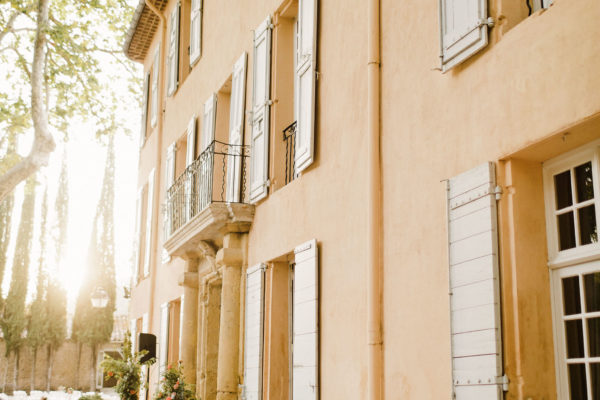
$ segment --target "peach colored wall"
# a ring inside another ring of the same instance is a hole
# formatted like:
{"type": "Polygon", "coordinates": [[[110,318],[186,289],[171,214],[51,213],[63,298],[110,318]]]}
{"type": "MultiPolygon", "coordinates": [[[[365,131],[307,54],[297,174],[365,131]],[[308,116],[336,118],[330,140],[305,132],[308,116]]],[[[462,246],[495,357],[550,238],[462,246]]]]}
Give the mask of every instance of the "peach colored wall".
{"type": "MultiPolygon", "coordinates": [[[[492,29],[490,46],[445,75],[434,69],[439,67],[438,2],[434,0],[403,2],[381,0],[382,64],[381,102],[383,193],[383,272],[384,390],[387,398],[428,399],[449,398],[451,389],[445,184],[441,181],[488,160],[510,159],[518,151],[531,154],[532,144],[544,141],[537,149],[553,156],[572,147],[571,140],[558,140],[556,135],[600,113],[600,41],[600,3],[595,0],[556,0],[551,8],[525,19],[521,8],[506,0],[490,0],[491,13],[502,25],[492,29]]],[[[275,259],[310,239],[317,238],[320,248],[321,398],[365,399],[366,395],[366,231],[367,205],[366,146],[366,3],[358,0],[319,1],[318,65],[315,163],[298,178],[258,204],[249,237],[248,265],[275,259]]],[[[202,56],[173,96],[165,101],[162,164],[167,146],[184,134],[191,114],[201,115],[205,100],[225,83],[242,51],[247,51],[246,108],[250,107],[252,88],[252,31],[281,4],[280,0],[260,0],[241,7],[239,2],[205,1],[202,22],[202,56]]],[[[156,292],[151,298],[148,279],[134,289],[131,314],[139,317],[153,300],[152,332],[158,333],[160,305],[181,295],[176,280],[184,265],[180,259],[161,266],[162,218],[158,216],[159,242],[155,247],[156,292]]],[[[553,398],[553,372],[533,376],[524,366],[525,393],[536,398],[553,398]]],[[[140,180],[144,182],[155,160],[158,142],[154,132],[140,153],[140,180]]],[[[536,298],[540,303],[540,326],[549,327],[547,288],[540,288],[536,298]]],[[[536,351],[523,365],[537,365],[552,370],[551,357],[536,351]]],[[[600,136],[595,125],[584,133],[571,135],[576,143],[600,136]]],[[[507,369],[515,361],[514,340],[507,331],[507,369]]],[[[148,69],[160,33],[159,29],[145,64],[148,69]]],[[[508,322],[513,318],[507,301],[503,313],[508,322]]],[[[531,304],[517,304],[518,312],[527,313],[531,304]]],[[[520,398],[512,385],[509,398],[520,398]]],[[[160,187],[160,204],[164,204],[164,187],[160,187]]],[[[171,1],[166,11],[167,16],[176,2],[171,1]]],[[[250,128],[246,119],[246,139],[250,128]]],[[[508,240],[506,230],[500,240],[508,240]]]]}

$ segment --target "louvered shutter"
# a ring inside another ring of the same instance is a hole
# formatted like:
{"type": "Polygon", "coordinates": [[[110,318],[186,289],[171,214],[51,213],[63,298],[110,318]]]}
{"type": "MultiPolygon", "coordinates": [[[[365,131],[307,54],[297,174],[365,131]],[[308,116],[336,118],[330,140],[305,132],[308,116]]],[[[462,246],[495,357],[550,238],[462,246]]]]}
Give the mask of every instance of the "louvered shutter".
{"type": "Polygon", "coordinates": [[[172,143],[167,149],[166,159],[165,178],[165,184],[167,193],[166,195],[167,199],[166,228],[167,236],[173,232],[173,223],[176,204],[175,205],[176,199],[170,197],[168,191],[174,183],[175,177],[176,146],[176,143],[172,143]]]}
{"type": "Polygon", "coordinates": [[[144,277],[148,276],[150,267],[151,255],[152,234],[153,226],[153,215],[154,207],[153,203],[154,197],[154,189],[155,171],[153,168],[149,174],[148,181],[147,211],[146,214],[146,239],[144,265],[144,277]]]}
{"type": "Polygon", "coordinates": [[[167,95],[170,96],[176,91],[178,83],[179,51],[179,31],[180,9],[180,3],[177,3],[170,16],[170,31],[169,36],[168,59],[168,88],[167,95]]]}
{"type": "Polygon", "coordinates": [[[191,171],[187,169],[195,160],[196,132],[196,119],[194,115],[188,124],[187,131],[186,156],[186,171],[185,192],[186,190],[185,199],[186,217],[188,220],[192,218],[192,206],[194,198],[193,187],[194,189],[194,175],[191,171]]]}
{"type": "Polygon", "coordinates": [[[147,129],[148,107],[149,92],[150,86],[149,88],[150,82],[150,75],[146,73],[144,80],[143,93],[142,116],[140,136],[139,144],[141,148],[145,142],[147,129]]]}
{"type": "Polygon", "coordinates": [[[301,172],[314,161],[314,126],[315,104],[316,53],[317,11],[317,0],[299,0],[298,37],[298,57],[296,69],[296,82],[297,88],[296,109],[297,124],[296,131],[294,160],[296,173],[301,172]]]}
{"type": "Polygon", "coordinates": [[[137,350],[136,346],[137,344],[137,330],[136,332],[137,323],[136,319],[131,319],[130,322],[131,345],[131,350],[134,355],[137,350]]]}
{"type": "Polygon", "coordinates": [[[202,0],[192,0],[191,4],[190,27],[190,65],[193,65],[199,58],[201,54],[201,38],[202,4],[202,0]]]}
{"type": "Polygon", "coordinates": [[[256,202],[267,196],[268,180],[268,168],[270,121],[270,103],[271,43],[271,17],[269,16],[254,32],[254,52],[252,118],[250,183],[250,202],[256,202]]]}
{"type": "Polygon", "coordinates": [[[153,127],[156,125],[158,116],[158,103],[159,105],[158,96],[158,89],[159,67],[160,45],[159,43],[156,50],[154,55],[154,59],[152,69],[151,97],[151,126],[153,127]]]}
{"type": "Polygon", "coordinates": [[[243,158],[243,150],[241,147],[243,140],[243,133],[245,102],[245,91],[246,71],[247,55],[245,51],[235,64],[232,75],[232,84],[230,106],[229,137],[229,154],[227,162],[227,189],[226,198],[228,202],[240,202],[240,197],[241,170],[243,158]]]}
{"type": "MultiPolygon", "coordinates": [[[[144,383],[147,382],[148,372],[148,366],[143,366],[142,368],[141,381],[140,389],[139,400],[145,400],[146,398],[147,389],[144,387],[144,383]]],[[[148,313],[144,313],[142,317],[142,332],[147,334],[149,330],[148,327],[149,322],[148,313]]]]}
{"type": "Polygon", "coordinates": [[[138,191],[136,203],[136,212],[135,239],[134,244],[135,248],[134,269],[133,267],[134,273],[132,277],[136,285],[139,282],[140,264],[141,236],[142,210],[143,188],[138,191]]]}
{"type": "Polygon", "coordinates": [[[448,180],[448,217],[450,300],[453,386],[456,400],[502,400],[502,391],[501,324],[498,265],[498,238],[495,190],[495,172],[493,163],[486,163],[448,180]]]}
{"type": "Polygon", "coordinates": [[[215,137],[216,113],[217,102],[217,98],[216,94],[212,94],[207,100],[204,104],[203,119],[203,125],[201,139],[201,152],[205,151],[213,141],[215,137]]]}
{"type": "Polygon", "coordinates": [[[168,354],[169,332],[169,303],[163,303],[161,306],[160,332],[159,351],[159,372],[162,373],[166,369],[168,362],[168,354]]]}
{"type": "Polygon", "coordinates": [[[319,399],[318,364],[318,346],[319,342],[318,311],[319,307],[318,296],[318,254],[316,240],[312,240],[295,248],[295,258],[293,296],[293,348],[292,352],[293,370],[292,382],[293,400],[315,400],[319,399]]]}
{"type": "Polygon", "coordinates": [[[247,269],[246,286],[245,327],[244,356],[244,400],[258,400],[262,399],[262,360],[263,338],[263,320],[264,298],[264,265],[260,264],[247,269]]]}
{"type": "Polygon", "coordinates": [[[441,36],[441,44],[442,70],[446,71],[460,63],[480,50],[488,44],[488,23],[487,0],[440,0],[441,36]]]}

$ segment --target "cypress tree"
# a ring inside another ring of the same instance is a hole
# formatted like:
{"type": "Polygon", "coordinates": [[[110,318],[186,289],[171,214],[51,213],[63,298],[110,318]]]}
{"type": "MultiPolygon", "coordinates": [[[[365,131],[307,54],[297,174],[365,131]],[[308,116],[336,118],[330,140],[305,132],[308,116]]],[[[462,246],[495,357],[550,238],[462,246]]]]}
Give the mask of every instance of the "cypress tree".
{"type": "Polygon", "coordinates": [[[47,283],[47,276],[44,262],[46,253],[47,210],[48,211],[47,203],[48,191],[46,186],[42,202],[41,228],[40,231],[40,254],[37,275],[36,296],[30,307],[29,319],[27,329],[27,335],[26,342],[32,353],[30,388],[31,391],[35,390],[35,378],[38,349],[47,342],[48,321],[46,309],[47,283]]]}
{"type": "Polygon", "coordinates": [[[13,353],[15,358],[12,390],[17,388],[20,352],[23,344],[22,335],[27,323],[25,312],[25,302],[27,293],[28,275],[33,228],[35,197],[35,175],[26,181],[24,192],[24,197],[13,262],[11,282],[0,323],[3,332],[5,343],[5,354],[7,358],[13,353]]]}
{"type": "Polygon", "coordinates": [[[66,339],[67,313],[67,295],[65,290],[56,280],[49,280],[46,298],[46,312],[48,320],[46,338],[47,361],[46,386],[48,392],[50,389],[52,374],[52,370],[54,355],[66,339]]]}
{"type": "Polygon", "coordinates": [[[96,365],[98,346],[109,341],[113,330],[115,305],[116,305],[116,284],[115,280],[113,215],[114,205],[114,140],[111,134],[109,140],[103,182],[100,199],[94,222],[88,254],[85,277],[78,295],[72,329],[73,335],[77,342],[89,346],[92,352],[91,365],[91,389],[95,388],[96,365]],[[107,306],[101,309],[94,309],[91,304],[91,294],[96,287],[100,287],[107,292],[109,299],[107,306]]]}

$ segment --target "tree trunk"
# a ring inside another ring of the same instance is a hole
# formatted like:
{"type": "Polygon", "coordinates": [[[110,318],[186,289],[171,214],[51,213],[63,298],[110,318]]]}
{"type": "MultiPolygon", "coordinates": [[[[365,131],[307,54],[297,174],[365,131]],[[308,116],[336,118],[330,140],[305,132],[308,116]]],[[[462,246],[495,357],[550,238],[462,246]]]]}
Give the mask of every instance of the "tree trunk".
{"type": "Polygon", "coordinates": [[[18,389],[18,380],[19,372],[20,354],[20,350],[16,350],[15,353],[14,351],[15,355],[14,371],[13,378],[13,392],[18,389]]]}
{"type": "Polygon", "coordinates": [[[96,370],[97,356],[97,345],[92,345],[91,348],[92,353],[91,355],[92,365],[91,372],[90,391],[96,391],[96,376],[97,368],[96,370]]]}
{"type": "Polygon", "coordinates": [[[31,71],[31,114],[34,130],[34,141],[29,155],[23,159],[5,173],[0,176],[0,202],[21,182],[37,171],[40,167],[48,164],[49,157],[55,148],[55,143],[48,127],[48,116],[43,97],[43,90],[45,55],[49,7],[51,0],[38,0],[38,6],[36,34],[33,51],[33,59],[31,71]]]}
{"type": "Polygon", "coordinates": [[[7,377],[10,364],[10,355],[8,355],[4,358],[6,358],[6,365],[4,370],[3,377],[2,392],[5,393],[6,393],[6,391],[7,377]]]}
{"type": "Polygon", "coordinates": [[[32,351],[31,373],[30,386],[30,392],[35,390],[35,376],[36,368],[35,370],[37,359],[37,348],[34,348],[32,351]]]}
{"type": "Polygon", "coordinates": [[[77,361],[77,365],[75,381],[75,386],[78,390],[80,388],[79,381],[79,375],[81,359],[82,348],[82,344],[80,343],[78,343],[77,361]]]}
{"type": "Polygon", "coordinates": [[[54,352],[52,347],[53,346],[49,344],[47,347],[47,361],[46,382],[46,391],[50,391],[51,389],[51,384],[52,372],[53,362],[54,352]]]}

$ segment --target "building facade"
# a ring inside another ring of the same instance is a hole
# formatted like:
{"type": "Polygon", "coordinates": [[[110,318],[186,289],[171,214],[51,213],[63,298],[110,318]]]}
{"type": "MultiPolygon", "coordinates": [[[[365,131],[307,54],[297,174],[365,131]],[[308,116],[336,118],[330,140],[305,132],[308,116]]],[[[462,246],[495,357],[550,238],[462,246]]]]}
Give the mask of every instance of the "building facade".
{"type": "Polygon", "coordinates": [[[147,371],[151,396],[166,365],[181,360],[187,378],[202,400],[257,399],[600,399],[600,247],[597,234],[600,188],[600,3],[596,0],[441,0],[398,2],[390,0],[262,0],[253,2],[202,0],[142,0],[137,8],[123,49],[130,58],[144,65],[144,101],[140,150],[136,258],[130,310],[131,330],[156,334],[159,361],[147,371]]]}

